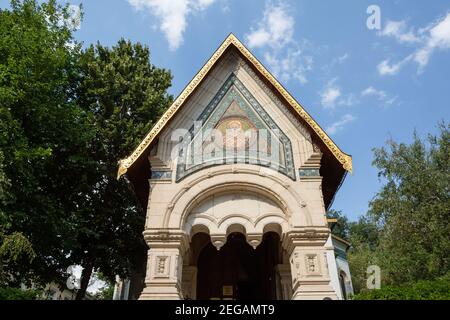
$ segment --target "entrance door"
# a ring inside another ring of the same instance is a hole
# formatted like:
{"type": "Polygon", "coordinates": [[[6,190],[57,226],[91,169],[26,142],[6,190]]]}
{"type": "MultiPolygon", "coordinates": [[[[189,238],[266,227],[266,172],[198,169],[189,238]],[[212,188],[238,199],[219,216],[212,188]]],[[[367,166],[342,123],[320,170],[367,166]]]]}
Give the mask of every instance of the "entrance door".
{"type": "Polygon", "coordinates": [[[227,242],[219,251],[210,243],[202,250],[199,256],[197,266],[198,270],[197,279],[197,299],[231,299],[235,300],[264,299],[276,299],[275,268],[278,262],[278,254],[279,238],[276,233],[266,233],[262,242],[255,250],[247,243],[245,237],[240,233],[233,233],[228,236],[227,242]]]}

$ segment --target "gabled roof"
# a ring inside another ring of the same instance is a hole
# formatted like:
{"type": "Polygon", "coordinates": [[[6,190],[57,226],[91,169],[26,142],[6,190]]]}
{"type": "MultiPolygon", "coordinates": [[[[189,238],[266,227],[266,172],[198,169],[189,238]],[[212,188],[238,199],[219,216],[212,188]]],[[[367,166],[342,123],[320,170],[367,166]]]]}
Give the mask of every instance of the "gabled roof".
{"type": "Polygon", "coordinates": [[[341,164],[343,169],[350,172],[352,171],[352,160],[351,156],[343,152],[332,140],[318,124],[275,78],[255,57],[233,34],[230,34],[196,75],[190,82],[158,121],[131,155],[126,158],[119,161],[118,178],[125,174],[146,152],[146,151],[172,117],[182,108],[184,104],[221,57],[227,49],[231,46],[235,47],[262,76],[268,82],[273,86],[279,95],[283,97],[287,104],[291,106],[294,112],[298,114],[306,123],[337,161],[341,164]]]}

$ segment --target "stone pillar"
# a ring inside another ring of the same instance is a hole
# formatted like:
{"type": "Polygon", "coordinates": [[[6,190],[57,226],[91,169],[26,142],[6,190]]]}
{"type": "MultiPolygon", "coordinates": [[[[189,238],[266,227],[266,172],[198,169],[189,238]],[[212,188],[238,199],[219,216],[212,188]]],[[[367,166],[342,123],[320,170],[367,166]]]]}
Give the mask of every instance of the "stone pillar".
{"type": "Polygon", "coordinates": [[[280,300],[291,300],[292,296],[292,280],[290,266],[289,264],[279,264],[276,268],[279,279],[279,281],[277,284],[277,299],[280,300]]]}
{"type": "Polygon", "coordinates": [[[195,266],[183,266],[182,277],[182,289],[184,299],[188,299],[192,300],[196,299],[197,277],[197,267],[195,266]]]}
{"type": "Polygon", "coordinates": [[[144,238],[149,247],[148,254],[147,268],[145,282],[145,286],[139,299],[142,300],[177,300],[183,298],[181,288],[183,257],[188,245],[188,237],[183,231],[161,230],[146,230],[144,233],[144,238]]]}
{"type": "Polygon", "coordinates": [[[297,300],[308,300],[337,299],[336,293],[330,284],[330,277],[327,262],[325,256],[326,249],[325,244],[329,234],[329,229],[325,227],[318,227],[314,228],[297,228],[286,233],[283,238],[283,246],[286,250],[290,258],[292,282],[292,299],[297,300]]]}

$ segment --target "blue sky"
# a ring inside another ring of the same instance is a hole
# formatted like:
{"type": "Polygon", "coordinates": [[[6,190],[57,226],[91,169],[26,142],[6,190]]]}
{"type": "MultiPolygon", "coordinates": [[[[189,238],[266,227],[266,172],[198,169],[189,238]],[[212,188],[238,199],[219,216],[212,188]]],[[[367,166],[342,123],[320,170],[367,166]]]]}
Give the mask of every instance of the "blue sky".
{"type": "Polygon", "coordinates": [[[410,143],[414,129],[424,138],[428,132],[437,132],[436,125],[440,120],[450,121],[450,1],[413,1],[409,0],[379,1],[375,0],[317,1],[209,0],[68,0],[61,3],[83,4],[84,18],[75,37],[86,45],[99,41],[103,45],[114,45],[121,37],[150,46],[152,63],[170,69],[174,77],[170,93],[176,96],[231,31],[250,49],[331,136],[341,149],[353,156],[354,173],[348,176],[336,197],[333,208],[341,210],[352,220],[366,212],[368,204],[381,186],[376,169],[372,167],[373,148],[382,146],[389,139],[410,143]],[[370,5],[378,6],[380,14],[380,29],[369,29],[366,22],[370,15],[366,12],[370,5]]]}

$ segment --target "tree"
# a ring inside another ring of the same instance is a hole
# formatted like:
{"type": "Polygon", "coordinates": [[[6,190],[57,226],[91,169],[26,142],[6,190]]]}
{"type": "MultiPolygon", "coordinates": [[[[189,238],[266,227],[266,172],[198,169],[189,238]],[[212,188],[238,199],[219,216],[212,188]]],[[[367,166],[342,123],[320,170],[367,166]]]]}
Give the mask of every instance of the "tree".
{"type": "Polygon", "coordinates": [[[351,244],[351,247],[348,253],[347,257],[352,276],[352,283],[355,292],[359,292],[365,288],[366,288],[366,282],[367,276],[366,272],[369,265],[379,265],[376,250],[378,246],[378,237],[379,231],[375,223],[368,216],[360,216],[357,222],[352,222],[349,224],[348,239],[351,244]]]}
{"type": "Polygon", "coordinates": [[[450,276],[447,275],[434,280],[421,280],[400,285],[391,285],[385,286],[379,290],[364,291],[354,296],[354,300],[450,300],[450,276]]]}
{"type": "Polygon", "coordinates": [[[327,212],[327,218],[334,219],[338,220],[332,228],[331,233],[345,240],[348,240],[349,236],[349,229],[350,227],[348,219],[342,212],[337,210],[332,209],[327,212]]]}
{"type": "Polygon", "coordinates": [[[30,263],[7,263],[5,272],[10,275],[16,284],[27,282],[35,284],[53,282],[65,284],[67,267],[75,264],[83,266],[81,285],[77,298],[83,298],[93,272],[98,270],[111,279],[117,274],[126,276],[145,260],[146,248],[142,238],[144,215],[128,185],[124,180],[116,180],[117,160],[129,154],[172,101],[166,91],[171,82],[170,72],[151,65],[148,47],[122,40],[112,49],[97,44],[83,51],[73,38],[74,25],[67,6],[61,6],[54,0],[43,3],[32,0],[12,0],[10,10],[0,10],[0,157],[0,186],[2,193],[0,201],[0,217],[4,228],[3,235],[25,236],[37,256],[30,263]]]}
{"type": "Polygon", "coordinates": [[[33,0],[13,0],[10,10],[0,10],[0,152],[3,158],[3,181],[7,181],[7,192],[3,193],[0,205],[4,235],[14,236],[16,240],[22,235],[22,243],[29,242],[37,256],[31,261],[20,263],[8,263],[4,267],[15,283],[43,283],[63,278],[70,249],[78,231],[70,213],[77,210],[75,199],[79,193],[77,182],[84,166],[83,152],[89,132],[84,127],[85,116],[74,102],[73,87],[78,46],[73,42],[67,7],[58,6],[55,0],[40,4],[33,0]]]}
{"type": "Polygon", "coordinates": [[[369,204],[369,211],[356,222],[350,224],[349,233],[349,240],[352,244],[348,256],[355,292],[365,291],[366,270],[369,265],[378,265],[381,269],[382,286],[392,285],[382,293],[364,294],[359,297],[376,297],[395,292],[417,287],[413,284],[421,280],[434,280],[449,272],[450,243],[450,227],[447,222],[450,217],[450,144],[449,125],[442,123],[438,125],[439,135],[429,135],[427,141],[422,141],[415,133],[413,141],[410,145],[389,141],[386,147],[375,149],[374,165],[379,169],[379,175],[383,182],[381,190],[369,204]]]}
{"type": "Polygon", "coordinates": [[[353,286],[355,291],[358,292],[365,287],[366,281],[366,271],[368,266],[373,264],[377,261],[374,252],[378,244],[378,229],[375,223],[370,218],[363,216],[359,218],[357,222],[350,222],[346,216],[340,211],[332,209],[327,213],[327,217],[337,219],[336,223],[332,228],[331,233],[350,242],[351,246],[348,252],[347,257],[349,263],[351,267],[352,279],[353,286]]]}
{"type": "Polygon", "coordinates": [[[438,126],[439,135],[429,135],[427,140],[423,141],[415,134],[411,145],[389,141],[386,148],[376,149],[375,154],[374,164],[379,170],[379,176],[386,182],[370,205],[369,214],[380,228],[378,251],[383,274],[386,283],[399,284],[420,279],[434,279],[448,272],[450,267],[450,226],[447,222],[450,218],[450,126],[440,122],[438,126]]]}
{"type": "Polygon", "coordinates": [[[171,84],[171,76],[168,71],[154,66],[150,63],[149,48],[138,43],[133,45],[128,41],[120,40],[116,46],[109,48],[99,45],[91,46],[81,54],[80,63],[79,85],[76,92],[78,105],[89,115],[89,125],[95,129],[95,134],[89,143],[88,150],[90,160],[92,164],[86,173],[87,180],[80,205],[86,209],[78,215],[77,225],[84,230],[79,235],[71,255],[75,262],[80,261],[83,268],[80,289],[76,298],[80,299],[84,296],[91,273],[95,268],[112,281],[117,273],[123,277],[145,260],[146,246],[142,238],[145,215],[139,206],[133,193],[126,181],[116,179],[117,161],[132,152],[146,132],[150,129],[172,101],[172,97],[167,94],[167,89],[171,84]]]}

